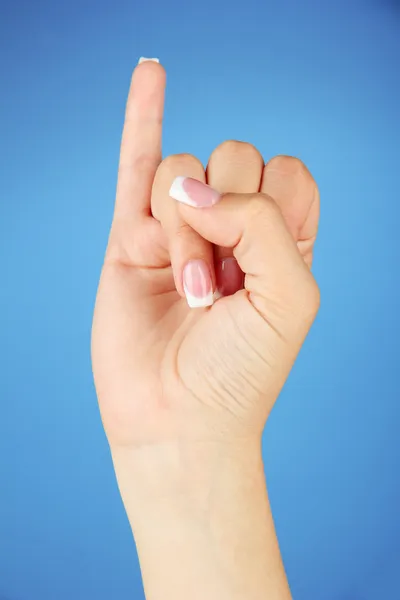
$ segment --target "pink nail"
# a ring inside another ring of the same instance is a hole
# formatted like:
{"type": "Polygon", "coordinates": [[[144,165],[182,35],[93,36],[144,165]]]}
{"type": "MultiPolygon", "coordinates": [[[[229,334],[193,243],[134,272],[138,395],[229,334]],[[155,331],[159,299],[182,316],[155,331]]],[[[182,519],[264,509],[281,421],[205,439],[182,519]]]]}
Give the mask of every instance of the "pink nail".
{"type": "Polygon", "coordinates": [[[202,260],[193,260],[187,263],[183,271],[183,285],[188,305],[192,308],[211,306],[213,303],[213,295],[211,274],[208,265],[202,260]]]}
{"type": "Polygon", "coordinates": [[[169,192],[170,196],[177,201],[193,207],[201,208],[210,207],[217,203],[220,198],[220,194],[215,190],[206,184],[192,178],[179,176],[173,182],[169,192]]]}
{"type": "Polygon", "coordinates": [[[237,260],[233,257],[228,257],[217,262],[215,267],[217,287],[218,291],[221,296],[228,296],[232,295],[243,288],[244,282],[244,274],[238,265],[237,260]]]}

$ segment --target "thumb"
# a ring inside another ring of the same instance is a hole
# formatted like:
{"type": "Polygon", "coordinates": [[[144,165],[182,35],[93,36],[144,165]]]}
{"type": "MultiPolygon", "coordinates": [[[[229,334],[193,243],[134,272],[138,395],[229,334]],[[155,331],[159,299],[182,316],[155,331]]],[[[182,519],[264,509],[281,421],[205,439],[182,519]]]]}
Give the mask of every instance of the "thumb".
{"type": "Polygon", "coordinates": [[[216,245],[231,248],[240,268],[245,274],[245,289],[248,293],[248,299],[256,310],[276,329],[286,337],[289,324],[290,333],[298,333],[302,339],[310,326],[317,312],[319,304],[319,290],[311,273],[305,264],[291,235],[287,228],[279,208],[272,198],[264,194],[219,194],[209,186],[199,181],[184,177],[177,177],[170,188],[170,196],[180,203],[180,212],[185,222],[201,235],[206,240],[216,245]]]}

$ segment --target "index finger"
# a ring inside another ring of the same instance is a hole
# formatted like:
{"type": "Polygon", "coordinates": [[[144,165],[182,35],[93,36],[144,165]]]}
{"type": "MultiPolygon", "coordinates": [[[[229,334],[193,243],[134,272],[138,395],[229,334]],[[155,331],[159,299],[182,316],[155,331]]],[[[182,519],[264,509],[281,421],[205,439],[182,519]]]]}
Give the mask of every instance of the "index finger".
{"type": "Polygon", "coordinates": [[[139,62],[133,73],[126,109],[125,120],[122,137],[116,199],[115,210],[115,217],[143,214],[150,214],[150,204],[152,184],[156,170],[161,160],[162,124],[163,117],[166,76],[164,68],[152,59],[139,62]]]}

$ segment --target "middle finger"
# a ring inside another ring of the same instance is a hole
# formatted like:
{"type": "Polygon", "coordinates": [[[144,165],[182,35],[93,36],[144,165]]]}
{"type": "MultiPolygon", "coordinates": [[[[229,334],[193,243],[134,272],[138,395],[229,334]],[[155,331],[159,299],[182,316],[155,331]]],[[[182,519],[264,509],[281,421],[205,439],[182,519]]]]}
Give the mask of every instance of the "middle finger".
{"type": "MultiPolygon", "coordinates": [[[[251,144],[233,140],[229,140],[222,143],[214,150],[210,157],[207,169],[207,183],[221,193],[255,193],[259,191],[264,165],[263,158],[257,149],[251,144]]],[[[216,282],[219,293],[224,296],[233,294],[243,288],[244,276],[233,256],[231,249],[220,247],[214,247],[216,282]]]]}

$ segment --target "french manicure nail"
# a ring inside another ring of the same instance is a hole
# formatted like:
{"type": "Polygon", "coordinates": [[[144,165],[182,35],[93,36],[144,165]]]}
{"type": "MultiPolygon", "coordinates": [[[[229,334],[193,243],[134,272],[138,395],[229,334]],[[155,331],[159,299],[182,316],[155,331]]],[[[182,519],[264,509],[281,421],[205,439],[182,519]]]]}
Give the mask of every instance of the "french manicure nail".
{"type": "Polygon", "coordinates": [[[183,271],[183,286],[187,302],[190,308],[197,308],[211,306],[213,303],[213,294],[211,274],[208,265],[204,262],[206,261],[198,259],[200,260],[192,260],[187,263],[183,271]]]}
{"type": "Polygon", "coordinates": [[[220,194],[208,185],[190,177],[178,176],[173,182],[169,192],[170,197],[181,203],[183,203],[193,207],[201,208],[210,207],[217,203],[220,198],[220,194]]]}
{"type": "Polygon", "coordinates": [[[139,64],[144,63],[142,62],[150,61],[154,62],[159,63],[159,59],[157,58],[152,58],[140,57],[138,63],[139,64]]]}

